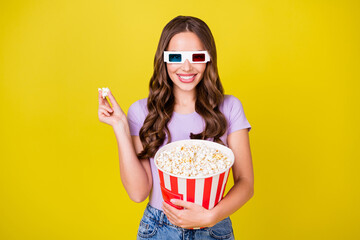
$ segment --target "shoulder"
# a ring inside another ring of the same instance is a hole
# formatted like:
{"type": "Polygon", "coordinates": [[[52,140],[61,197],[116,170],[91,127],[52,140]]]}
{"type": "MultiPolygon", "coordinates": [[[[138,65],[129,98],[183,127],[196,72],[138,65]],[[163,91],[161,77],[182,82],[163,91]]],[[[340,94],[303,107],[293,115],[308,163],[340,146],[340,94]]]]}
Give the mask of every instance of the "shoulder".
{"type": "Polygon", "coordinates": [[[131,104],[129,108],[129,111],[144,111],[142,110],[147,109],[147,98],[143,98],[143,99],[138,100],[131,104]]]}
{"type": "Polygon", "coordinates": [[[143,99],[138,100],[131,104],[128,110],[128,117],[135,117],[138,119],[145,119],[145,116],[146,118],[148,112],[147,107],[147,98],[143,98],[143,99]]]}
{"type": "Polygon", "coordinates": [[[228,121],[229,126],[228,128],[228,132],[229,134],[235,131],[246,128],[251,129],[251,126],[248,121],[245,115],[243,107],[241,101],[236,97],[231,95],[227,95],[224,97],[223,106],[223,113],[228,121]]]}
{"type": "Polygon", "coordinates": [[[225,115],[229,114],[232,110],[242,108],[242,104],[240,100],[236,97],[232,95],[224,95],[224,99],[221,105],[220,104],[220,109],[225,115]]]}
{"type": "Polygon", "coordinates": [[[224,104],[228,104],[228,105],[241,103],[240,100],[236,97],[232,95],[224,95],[224,104]]]}

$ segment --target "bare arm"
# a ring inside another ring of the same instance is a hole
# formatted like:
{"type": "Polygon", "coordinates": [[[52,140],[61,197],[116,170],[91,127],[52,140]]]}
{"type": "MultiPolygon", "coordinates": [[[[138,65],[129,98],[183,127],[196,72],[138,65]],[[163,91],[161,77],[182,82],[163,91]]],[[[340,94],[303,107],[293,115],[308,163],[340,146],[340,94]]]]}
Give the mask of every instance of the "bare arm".
{"type": "Polygon", "coordinates": [[[148,196],[152,187],[152,178],[150,164],[149,159],[143,159],[139,160],[136,154],[140,152],[143,148],[139,136],[133,136],[131,137],[129,132],[125,130],[119,125],[116,125],[113,127],[117,141],[119,156],[120,174],[122,182],[129,196],[133,201],[137,202],[141,202],[145,200],[148,196]]]}
{"type": "Polygon", "coordinates": [[[131,137],[128,122],[126,116],[113,96],[111,92],[109,92],[109,97],[112,107],[110,105],[107,100],[101,97],[101,91],[99,91],[99,109],[98,113],[100,121],[112,126],[117,140],[119,158],[120,174],[123,185],[129,196],[134,202],[143,202],[148,196],[152,187],[152,177],[149,159],[137,159],[137,153],[141,152],[143,148],[140,140],[138,136],[131,137]]]}
{"type": "Polygon", "coordinates": [[[240,208],[254,195],[254,178],[252,160],[249,141],[248,129],[242,129],[234,132],[229,135],[227,140],[228,142],[229,148],[231,148],[235,156],[235,160],[234,164],[232,168],[234,181],[234,185],[224,198],[211,210],[213,215],[213,222],[216,223],[227,217],[238,210],[240,208]]]}

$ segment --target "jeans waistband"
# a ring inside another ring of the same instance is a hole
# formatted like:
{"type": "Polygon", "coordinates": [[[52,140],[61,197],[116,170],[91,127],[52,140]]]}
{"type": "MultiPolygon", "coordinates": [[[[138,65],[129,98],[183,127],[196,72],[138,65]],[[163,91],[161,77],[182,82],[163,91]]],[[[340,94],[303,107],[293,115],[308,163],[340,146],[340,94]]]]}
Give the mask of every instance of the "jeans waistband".
{"type": "Polygon", "coordinates": [[[151,219],[157,222],[160,226],[163,224],[169,225],[174,227],[179,228],[179,227],[171,223],[167,218],[164,212],[163,211],[153,207],[149,204],[146,207],[144,214],[151,219]]]}

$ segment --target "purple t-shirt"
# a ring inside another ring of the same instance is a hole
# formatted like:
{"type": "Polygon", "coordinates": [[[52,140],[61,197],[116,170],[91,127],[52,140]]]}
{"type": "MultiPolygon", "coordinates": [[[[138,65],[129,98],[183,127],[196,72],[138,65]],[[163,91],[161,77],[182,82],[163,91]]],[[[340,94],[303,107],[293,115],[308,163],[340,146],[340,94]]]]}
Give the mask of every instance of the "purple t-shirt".
{"type": "MultiPolygon", "coordinates": [[[[205,129],[205,122],[201,116],[196,112],[188,114],[181,114],[174,112],[171,119],[168,124],[168,127],[172,138],[172,142],[182,140],[190,139],[190,133],[199,134],[205,129]]],[[[246,128],[250,131],[251,127],[245,116],[242,105],[239,99],[231,95],[225,95],[223,103],[219,106],[220,110],[224,115],[228,124],[228,128],[225,134],[220,138],[227,146],[227,136],[231,133],[238,130],[246,128]]],[[[133,136],[138,136],[141,128],[148,113],[147,104],[147,98],[144,98],[135,102],[129,107],[127,117],[130,129],[130,134],[133,136]]],[[[153,180],[153,184],[149,199],[149,204],[153,207],[162,210],[162,204],[163,200],[161,192],[159,177],[153,158],[150,158],[150,163],[153,180]]],[[[167,143],[167,137],[166,137],[162,146],[167,143]]]]}

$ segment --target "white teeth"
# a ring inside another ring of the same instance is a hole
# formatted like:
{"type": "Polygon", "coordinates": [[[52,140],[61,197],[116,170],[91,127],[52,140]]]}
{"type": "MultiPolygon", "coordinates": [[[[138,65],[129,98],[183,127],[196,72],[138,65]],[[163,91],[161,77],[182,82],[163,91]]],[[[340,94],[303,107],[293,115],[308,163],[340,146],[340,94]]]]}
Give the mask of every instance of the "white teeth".
{"type": "Polygon", "coordinates": [[[180,76],[181,78],[187,80],[192,78],[196,75],[191,75],[193,76],[180,76]]]}

